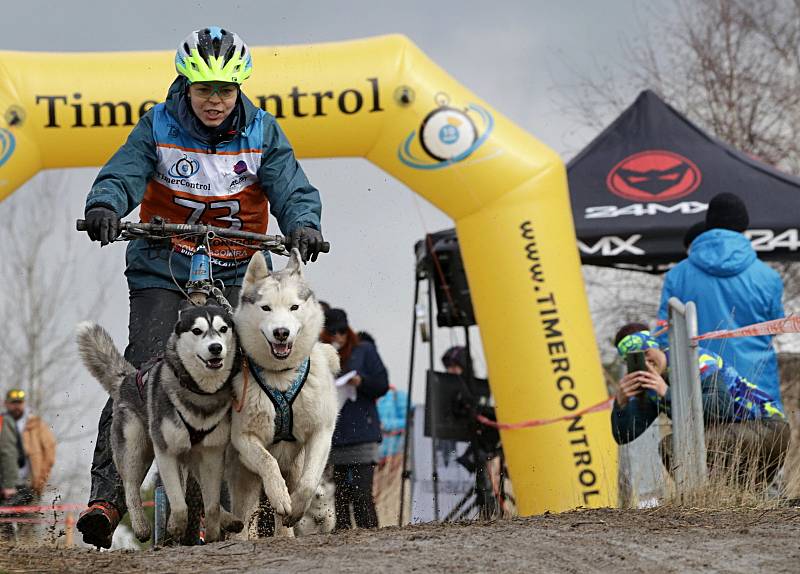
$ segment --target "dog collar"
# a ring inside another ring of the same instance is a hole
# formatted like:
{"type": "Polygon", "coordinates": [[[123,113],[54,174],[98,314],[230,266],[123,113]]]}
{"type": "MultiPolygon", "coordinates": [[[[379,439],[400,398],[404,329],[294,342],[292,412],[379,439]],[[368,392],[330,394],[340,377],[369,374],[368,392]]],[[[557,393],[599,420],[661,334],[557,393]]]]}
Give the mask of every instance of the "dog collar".
{"type": "Polygon", "coordinates": [[[293,416],[292,405],[306,381],[310,370],[310,358],[306,358],[296,369],[294,381],[286,391],[281,391],[268,385],[263,378],[261,369],[252,359],[247,357],[247,366],[261,389],[266,393],[275,408],[275,430],[273,440],[273,444],[283,441],[297,441],[292,432],[293,428],[293,416]]]}
{"type": "Polygon", "coordinates": [[[163,359],[166,360],[170,366],[170,367],[177,376],[180,386],[195,394],[209,396],[215,395],[226,389],[227,383],[231,381],[235,373],[235,369],[232,369],[225,383],[217,390],[213,392],[209,392],[205,391],[200,388],[186,369],[179,361],[172,361],[168,356],[163,359]]]}

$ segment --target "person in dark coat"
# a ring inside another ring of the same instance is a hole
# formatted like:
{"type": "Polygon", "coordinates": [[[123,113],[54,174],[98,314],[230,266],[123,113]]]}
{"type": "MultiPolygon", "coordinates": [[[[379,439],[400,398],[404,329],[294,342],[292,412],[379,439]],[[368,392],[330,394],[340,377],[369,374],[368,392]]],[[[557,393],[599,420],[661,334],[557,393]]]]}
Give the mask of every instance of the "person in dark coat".
{"type": "Polygon", "coordinates": [[[336,530],[351,528],[350,511],[351,506],[356,525],[361,528],[377,528],[378,522],[372,491],[374,468],[378,461],[378,448],[382,439],[381,426],[376,403],[389,389],[388,374],[374,344],[360,339],[350,327],[344,309],[332,308],[327,311],[322,340],[337,348],[341,361],[341,377],[350,377],[346,384],[356,387],[356,399],[347,400],[341,410],[333,438],[330,460],[334,470],[336,530]]]}

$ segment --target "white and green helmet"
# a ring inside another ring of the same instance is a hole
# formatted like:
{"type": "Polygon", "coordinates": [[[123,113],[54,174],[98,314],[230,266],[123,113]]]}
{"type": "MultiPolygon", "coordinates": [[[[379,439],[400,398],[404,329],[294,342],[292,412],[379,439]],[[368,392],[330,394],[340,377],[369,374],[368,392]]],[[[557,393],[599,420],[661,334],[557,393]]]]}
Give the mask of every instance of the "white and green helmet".
{"type": "Polygon", "coordinates": [[[215,81],[241,84],[252,74],[252,62],[249,48],[238,35],[218,27],[209,27],[191,32],[178,47],[175,59],[176,71],[187,78],[190,83],[215,81]]]}

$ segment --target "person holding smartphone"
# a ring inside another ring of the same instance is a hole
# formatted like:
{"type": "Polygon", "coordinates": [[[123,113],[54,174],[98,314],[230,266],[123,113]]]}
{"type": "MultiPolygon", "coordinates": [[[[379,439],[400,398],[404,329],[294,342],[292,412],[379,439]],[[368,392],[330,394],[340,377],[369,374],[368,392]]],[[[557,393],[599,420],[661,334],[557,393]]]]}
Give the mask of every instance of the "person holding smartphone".
{"type": "MultiPolygon", "coordinates": [[[[698,351],[702,390],[703,413],[709,454],[717,457],[713,462],[724,465],[734,463],[738,465],[737,470],[745,473],[756,465],[761,479],[769,483],[782,464],[789,443],[789,427],[782,409],[768,393],[742,376],[718,355],[701,347],[698,351]],[[738,450],[742,455],[734,462],[718,455],[738,450]]],[[[663,349],[644,323],[629,323],[618,331],[614,340],[617,351],[629,366],[629,372],[620,379],[611,416],[613,436],[618,444],[625,444],[640,436],[661,413],[671,415],[671,396],[668,382],[669,364],[669,349],[663,349]],[[638,369],[633,368],[638,361],[638,369]]],[[[671,436],[661,442],[662,459],[670,472],[671,436]]]]}

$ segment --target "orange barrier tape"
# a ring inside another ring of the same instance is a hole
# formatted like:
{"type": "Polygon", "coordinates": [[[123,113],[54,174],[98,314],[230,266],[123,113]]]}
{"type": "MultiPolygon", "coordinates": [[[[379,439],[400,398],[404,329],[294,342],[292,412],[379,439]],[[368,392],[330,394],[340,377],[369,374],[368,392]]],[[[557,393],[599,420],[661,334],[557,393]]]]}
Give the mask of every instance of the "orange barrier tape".
{"type": "Polygon", "coordinates": [[[790,333],[800,333],[800,316],[792,315],[788,317],[754,324],[737,329],[715,331],[694,337],[692,340],[696,341],[712,339],[772,335],[790,333]]]}
{"type": "MultiPolygon", "coordinates": [[[[36,505],[0,506],[0,515],[5,514],[25,514],[41,512],[56,512],[73,511],[77,510],[81,511],[88,507],[86,504],[62,504],[58,505],[36,505]]],[[[155,505],[153,501],[145,501],[142,505],[146,507],[155,505]]]]}
{"type": "Polygon", "coordinates": [[[55,519],[53,518],[48,519],[42,518],[16,517],[0,517],[0,523],[13,523],[36,524],[49,524],[47,525],[66,523],[66,518],[55,519]]]}
{"type": "Polygon", "coordinates": [[[507,430],[513,430],[546,425],[561,421],[567,421],[589,413],[600,412],[609,409],[613,403],[614,398],[609,398],[601,402],[572,414],[550,419],[542,419],[525,421],[517,423],[498,423],[487,418],[480,414],[475,418],[482,424],[493,428],[507,430]]]}
{"type": "Polygon", "coordinates": [[[61,505],[33,506],[22,505],[16,506],[0,506],[0,514],[19,514],[41,512],[57,512],[81,510],[85,509],[88,505],[74,504],[59,504],[61,505]]]}

